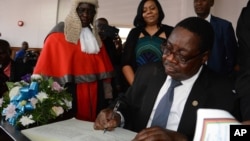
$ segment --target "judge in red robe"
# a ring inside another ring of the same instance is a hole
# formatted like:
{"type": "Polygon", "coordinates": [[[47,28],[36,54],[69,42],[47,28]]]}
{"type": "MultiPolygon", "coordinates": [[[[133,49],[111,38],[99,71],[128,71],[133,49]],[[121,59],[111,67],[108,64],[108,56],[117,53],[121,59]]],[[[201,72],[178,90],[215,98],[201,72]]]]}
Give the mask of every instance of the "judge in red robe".
{"type": "Polygon", "coordinates": [[[55,26],[45,39],[44,45],[34,70],[33,74],[40,74],[52,78],[69,89],[74,98],[73,103],[73,109],[76,109],[76,118],[89,121],[94,121],[98,112],[105,106],[105,99],[112,99],[112,89],[110,83],[110,81],[113,76],[113,68],[104,46],[101,42],[99,35],[95,32],[96,30],[91,28],[95,16],[97,12],[98,4],[98,0],[72,0],[72,8],[69,13],[64,22],[62,22],[55,26]]]}

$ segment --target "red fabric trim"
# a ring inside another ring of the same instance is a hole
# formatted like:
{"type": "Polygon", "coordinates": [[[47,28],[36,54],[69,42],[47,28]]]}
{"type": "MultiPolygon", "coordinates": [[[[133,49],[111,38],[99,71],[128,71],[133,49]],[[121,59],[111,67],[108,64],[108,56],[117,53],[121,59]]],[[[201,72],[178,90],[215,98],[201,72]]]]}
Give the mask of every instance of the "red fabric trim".
{"type": "MultiPolygon", "coordinates": [[[[105,73],[109,73],[113,71],[113,67],[104,46],[100,48],[100,52],[97,54],[87,54],[81,51],[80,42],[79,40],[77,44],[70,43],[66,41],[63,33],[56,32],[58,33],[51,33],[46,39],[45,43],[38,60],[36,65],[34,69],[34,74],[41,74],[46,76],[60,78],[69,75],[75,76],[72,78],[77,78],[77,76],[92,75],[96,75],[105,73]]],[[[77,118],[90,121],[94,121],[96,117],[97,99],[98,94],[97,93],[97,81],[85,83],[77,83],[77,100],[78,104],[77,118]]],[[[105,81],[110,81],[108,77],[112,77],[108,75],[105,81]]],[[[71,81],[76,82],[75,79],[71,81]]]]}
{"type": "Polygon", "coordinates": [[[113,68],[111,62],[105,49],[105,47],[101,47],[99,53],[97,54],[87,54],[81,51],[80,42],[79,40],[77,44],[78,45],[65,41],[64,33],[51,33],[47,38],[38,60],[37,63],[36,67],[34,69],[34,73],[37,74],[41,74],[49,76],[58,77],[62,77],[65,75],[72,75],[76,76],[83,75],[96,74],[108,72],[112,72],[113,68]]]}
{"type": "Polygon", "coordinates": [[[90,121],[95,121],[96,117],[97,99],[97,82],[90,82],[92,83],[88,83],[78,84],[77,87],[77,108],[78,110],[76,118],[78,119],[90,121]]]}

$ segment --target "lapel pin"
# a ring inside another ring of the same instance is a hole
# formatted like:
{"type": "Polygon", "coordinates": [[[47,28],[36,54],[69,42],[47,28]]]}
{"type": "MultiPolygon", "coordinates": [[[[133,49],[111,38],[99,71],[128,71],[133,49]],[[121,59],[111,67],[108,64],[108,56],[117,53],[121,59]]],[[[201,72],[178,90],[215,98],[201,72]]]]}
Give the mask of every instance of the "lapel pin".
{"type": "Polygon", "coordinates": [[[192,103],[193,106],[198,106],[198,101],[196,100],[195,99],[192,103]]]}

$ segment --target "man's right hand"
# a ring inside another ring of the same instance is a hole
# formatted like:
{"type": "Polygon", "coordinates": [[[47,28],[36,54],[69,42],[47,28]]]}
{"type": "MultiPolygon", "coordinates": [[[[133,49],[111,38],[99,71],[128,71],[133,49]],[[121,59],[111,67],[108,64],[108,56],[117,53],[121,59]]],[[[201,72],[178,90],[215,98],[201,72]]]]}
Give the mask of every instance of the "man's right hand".
{"type": "Polygon", "coordinates": [[[109,108],[102,110],[98,115],[95,121],[94,125],[94,129],[97,130],[104,130],[104,129],[108,131],[110,131],[114,130],[114,128],[118,127],[120,125],[121,119],[120,115],[117,113],[113,113],[113,110],[109,108]]]}

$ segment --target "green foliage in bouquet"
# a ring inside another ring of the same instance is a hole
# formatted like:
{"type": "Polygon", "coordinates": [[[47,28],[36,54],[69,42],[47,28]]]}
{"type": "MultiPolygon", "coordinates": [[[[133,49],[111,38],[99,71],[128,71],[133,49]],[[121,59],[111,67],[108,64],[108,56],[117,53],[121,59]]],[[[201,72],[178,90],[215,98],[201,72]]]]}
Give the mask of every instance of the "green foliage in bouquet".
{"type": "Polygon", "coordinates": [[[1,115],[3,119],[7,121],[12,125],[16,127],[27,128],[31,125],[41,125],[46,124],[50,122],[54,119],[71,109],[72,105],[72,98],[71,94],[67,92],[65,88],[62,87],[56,82],[51,78],[47,79],[40,75],[32,75],[28,82],[23,80],[19,82],[14,83],[10,82],[7,83],[9,90],[0,100],[0,105],[1,115]]]}

